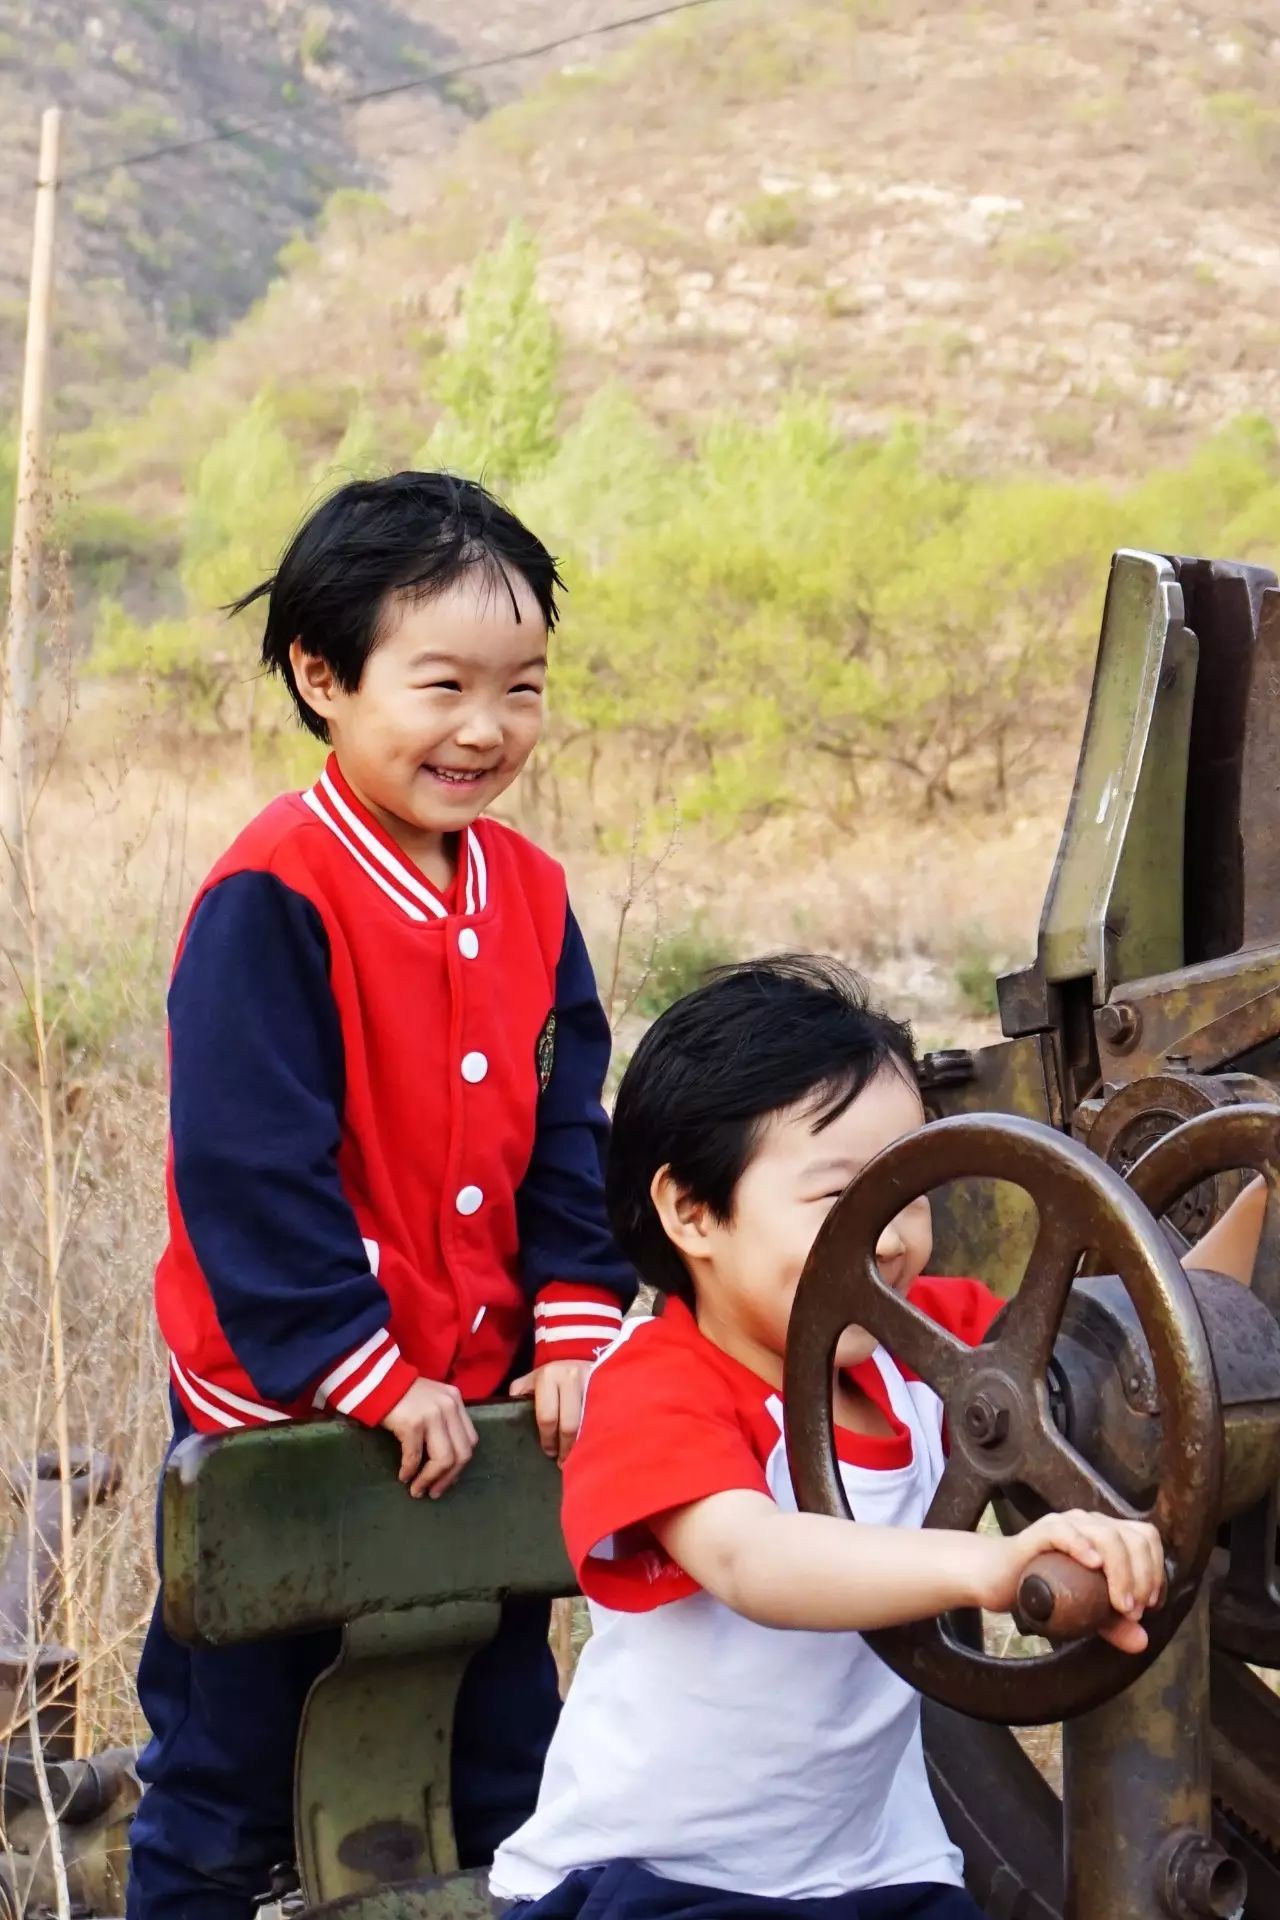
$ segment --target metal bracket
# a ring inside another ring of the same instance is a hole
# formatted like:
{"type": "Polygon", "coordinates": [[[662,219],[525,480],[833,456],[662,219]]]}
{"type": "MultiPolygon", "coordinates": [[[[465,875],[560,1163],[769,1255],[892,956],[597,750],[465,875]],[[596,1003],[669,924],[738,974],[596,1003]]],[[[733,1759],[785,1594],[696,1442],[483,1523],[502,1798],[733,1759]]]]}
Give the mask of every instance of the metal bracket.
{"type": "Polygon", "coordinates": [[[456,1866],[450,1788],[453,1719],[458,1690],[470,1658],[494,1634],[507,1595],[565,1596],[576,1589],[559,1528],[559,1474],[540,1449],[531,1407],[506,1402],[471,1408],[480,1444],[462,1479],[439,1501],[413,1501],[397,1479],[398,1449],[391,1436],[335,1421],[279,1426],[223,1437],[195,1436],[176,1449],[166,1469],[163,1508],[166,1622],[177,1638],[213,1647],[337,1625],[344,1628],[340,1658],[315,1684],[303,1712],[295,1783],[295,1835],[304,1890],[311,1903],[379,1893],[395,1884],[448,1873],[456,1866]]]}
{"type": "Polygon", "coordinates": [[[499,1603],[464,1600],[356,1620],[345,1629],[339,1659],[312,1687],[301,1724],[295,1785],[295,1822],[302,1887],[310,1905],[458,1868],[451,1812],[451,1750],[456,1697],[471,1654],[497,1631],[499,1603]]]}
{"type": "Polygon", "coordinates": [[[1184,624],[1183,594],[1171,563],[1160,555],[1121,550],[1113,559],[1102,623],[1098,659],[1073,795],[1041,921],[1037,961],[1029,976],[1016,975],[1001,983],[1001,1006],[1008,1034],[1045,1024],[1044,991],[1048,986],[1092,977],[1095,1001],[1105,1000],[1115,980],[1178,968],[1183,962],[1183,861],[1188,755],[1198,653],[1197,639],[1184,624]]]}

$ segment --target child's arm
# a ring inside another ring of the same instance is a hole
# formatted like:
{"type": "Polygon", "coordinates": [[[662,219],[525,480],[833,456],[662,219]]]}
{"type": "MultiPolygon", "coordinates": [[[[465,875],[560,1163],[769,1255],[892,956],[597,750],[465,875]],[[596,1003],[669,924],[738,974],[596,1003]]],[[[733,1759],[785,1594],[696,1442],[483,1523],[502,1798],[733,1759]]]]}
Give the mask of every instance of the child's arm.
{"type": "Polygon", "coordinates": [[[1140,1652],[1148,1638],[1139,1623],[1142,1610],[1159,1602],[1163,1586],[1163,1551],[1158,1533],[1150,1525],[1115,1521],[1081,1512],[1050,1515],[1011,1537],[941,1530],[874,1527],[780,1510],[768,1495],[744,1489],[719,1493],[650,1520],[649,1527],[673,1562],[730,1608],[761,1625],[794,1629],[868,1631],[973,1606],[1004,1612],[1012,1606],[1022,1574],[1036,1555],[1051,1548],[1067,1553],[1081,1565],[1105,1571],[1114,1610],[1124,1618],[1104,1635],[1123,1651],[1140,1652]]]}
{"type": "Polygon", "coordinates": [[[1247,1286],[1251,1285],[1268,1201],[1268,1188],[1264,1179],[1258,1178],[1249,1184],[1222,1216],[1183,1257],[1183,1267],[1222,1273],[1247,1286]]]}
{"type": "Polygon", "coordinates": [[[577,1433],[587,1370],[597,1354],[619,1332],[623,1312],[635,1297],[635,1278],[613,1241],[605,1206],[603,1172],[608,1136],[602,1093],[612,1041],[583,938],[571,909],[566,909],[565,935],[557,970],[549,1071],[539,1099],[535,1139],[529,1167],[516,1196],[523,1274],[534,1301],[534,1370],[511,1386],[513,1395],[533,1398],[544,1450],[563,1460],[577,1433]]]}
{"type": "Polygon", "coordinates": [[[475,1442],[469,1421],[454,1412],[455,1390],[420,1380],[391,1334],[389,1301],[375,1273],[376,1251],[366,1246],[338,1174],[344,1071],[341,1031],[329,981],[329,946],[321,918],[313,903],[267,872],[231,874],[205,896],[192,919],[170,988],[171,1139],[178,1228],[189,1239],[228,1343],[259,1394],[279,1407],[305,1403],[395,1431],[402,1444],[402,1478],[414,1478],[414,1492],[456,1476],[475,1442]]]}

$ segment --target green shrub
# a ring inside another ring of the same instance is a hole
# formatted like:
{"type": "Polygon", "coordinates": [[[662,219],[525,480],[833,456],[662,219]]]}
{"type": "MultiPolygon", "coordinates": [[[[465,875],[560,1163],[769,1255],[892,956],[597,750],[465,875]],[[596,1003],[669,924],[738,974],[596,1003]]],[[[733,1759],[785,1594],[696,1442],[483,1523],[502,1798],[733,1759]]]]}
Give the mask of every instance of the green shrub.
{"type": "Polygon", "coordinates": [[[806,225],[801,198],[796,193],[776,192],[762,192],[746,203],[740,212],[743,234],[750,243],[766,246],[795,243],[803,237],[806,225]]]}
{"type": "Polygon", "coordinates": [[[498,249],[478,260],[462,300],[462,336],[456,346],[446,349],[431,369],[432,396],[442,407],[442,418],[421,456],[422,465],[444,464],[507,488],[544,464],[555,451],[561,342],[554,320],[536,291],[538,252],[532,239],[517,222],[512,224],[498,249]]]}
{"type": "Polygon", "coordinates": [[[643,980],[635,996],[634,1010],[645,1018],[654,1019],[669,1006],[701,984],[715,968],[728,964],[737,956],[724,938],[695,920],[692,924],[659,940],[651,953],[642,958],[643,980]]]}
{"type": "Polygon", "coordinates": [[[998,1012],[997,981],[999,969],[985,948],[973,947],[961,956],[955,965],[954,978],[957,994],[965,1012],[974,1018],[992,1017],[998,1012]]]}

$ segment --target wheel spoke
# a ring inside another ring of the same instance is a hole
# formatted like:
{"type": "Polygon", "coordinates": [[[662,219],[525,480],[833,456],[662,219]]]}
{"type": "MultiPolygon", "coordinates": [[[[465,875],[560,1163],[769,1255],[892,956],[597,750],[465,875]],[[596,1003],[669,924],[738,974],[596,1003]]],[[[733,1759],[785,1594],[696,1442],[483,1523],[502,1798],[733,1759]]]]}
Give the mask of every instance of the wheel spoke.
{"type": "Polygon", "coordinates": [[[1125,1501],[1096,1469],[1075,1450],[1050,1422],[1046,1411],[1045,1419],[1034,1436],[1029,1439],[1019,1477],[1056,1512],[1074,1508],[1105,1514],[1119,1519],[1142,1519],[1148,1516],[1125,1501]]]}
{"type": "Polygon", "coordinates": [[[880,1322],[879,1337],[894,1359],[924,1381],[946,1402],[972,1363],[972,1349],[956,1339],[920,1310],[886,1287],[882,1287],[878,1304],[880,1322]]]}
{"type": "Polygon", "coordinates": [[[952,1452],[924,1520],[926,1526],[969,1532],[976,1527],[991,1499],[994,1483],[981,1472],[977,1463],[960,1453],[952,1452]]]}
{"type": "Polygon", "coordinates": [[[1036,1238],[1020,1287],[1004,1313],[994,1345],[1000,1351],[1003,1363],[1025,1378],[1039,1379],[1046,1371],[1082,1250],[1080,1232],[1055,1205],[1043,1203],[1036,1238]]]}

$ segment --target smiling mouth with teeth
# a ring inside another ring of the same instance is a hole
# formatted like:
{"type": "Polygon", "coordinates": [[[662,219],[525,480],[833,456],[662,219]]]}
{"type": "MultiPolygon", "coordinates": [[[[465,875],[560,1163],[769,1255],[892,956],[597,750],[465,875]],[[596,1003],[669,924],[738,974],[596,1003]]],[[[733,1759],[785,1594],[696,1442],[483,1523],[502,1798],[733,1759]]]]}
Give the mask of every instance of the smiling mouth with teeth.
{"type": "Polygon", "coordinates": [[[476,784],[490,773],[491,769],[459,770],[433,766],[428,766],[423,769],[446,784],[464,786],[476,784]]]}

